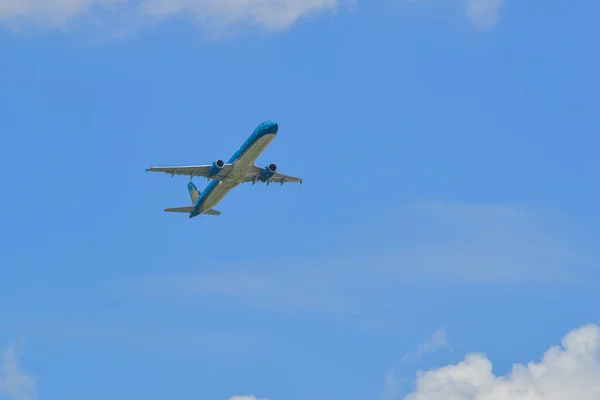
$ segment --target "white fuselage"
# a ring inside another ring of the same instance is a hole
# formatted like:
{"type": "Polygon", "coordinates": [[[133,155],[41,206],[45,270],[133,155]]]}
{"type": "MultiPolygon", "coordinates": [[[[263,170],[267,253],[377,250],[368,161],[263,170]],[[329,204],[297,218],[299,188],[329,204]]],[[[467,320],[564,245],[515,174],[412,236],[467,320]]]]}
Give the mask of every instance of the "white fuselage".
{"type": "Polygon", "coordinates": [[[203,202],[200,212],[211,209],[223,199],[228,193],[232,189],[242,183],[250,171],[250,168],[253,167],[256,160],[264,151],[275,137],[275,134],[268,134],[261,137],[248,148],[238,159],[233,162],[233,167],[230,174],[221,181],[217,181],[215,185],[210,191],[203,202]]]}

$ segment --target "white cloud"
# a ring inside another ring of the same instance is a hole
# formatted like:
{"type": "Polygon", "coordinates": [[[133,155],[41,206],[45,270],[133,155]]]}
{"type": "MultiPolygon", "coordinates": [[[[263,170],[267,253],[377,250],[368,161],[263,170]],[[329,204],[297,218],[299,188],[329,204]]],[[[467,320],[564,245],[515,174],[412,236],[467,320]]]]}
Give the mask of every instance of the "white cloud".
{"type": "Polygon", "coordinates": [[[127,0],[0,0],[0,20],[15,22],[28,21],[46,25],[55,25],[63,23],[77,16],[82,15],[99,8],[103,8],[110,9],[127,0]]]}
{"type": "Polygon", "coordinates": [[[0,0],[0,22],[16,26],[24,22],[36,23],[41,26],[52,27],[65,25],[78,17],[91,14],[97,16],[104,12],[109,12],[121,16],[126,15],[132,24],[149,17],[160,18],[176,15],[188,15],[193,17],[205,27],[219,29],[239,24],[257,25],[266,29],[281,29],[289,27],[306,15],[327,10],[336,10],[341,0],[0,0]]]}
{"type": "Polygon", "coordinates": [[[241,395],[243,396],[238,395],[237,396],[233,396],[227,399],[228,400],[270,400],[266,398],[263,398],[259,399],[252,395],[241,395]]]}
{"type": "MultiPolygon", "coordinates": [[[[448,347],[447,333],[445,328],[440,328],[427,340],[418,346],[418,349],[414,352],[405,354],[401,359],[401,362],[418,361],[428,354],[432,354],[441,349],[448,347]]],[[[405,379],[396,375],[395,369],[391,368],[385,376],[386,397],[390,399],[395,399],[400,392],[401,385],[405,384],[405,379]]]]}
{"type": "Polygon", "coordinates": [[[445,328],[440,328],[435,332],[430,339],[420,345],[415,353],[410,353],[403,356],[401,361],[406,362],[412,360],[417,361],[427,354],[430,354],[448,346],[447,336],[445,328]]]}
{"type": "Polygon", "coordinates": [[[219,26],[229,26],[234,24],[248,22],[269,29],[279,29],[286,28],[292,25],[304,16],[319,11],[335,9],[338,5],[338,0],[176,0],[146,0],[140,7],[141,11],[150,15],[161,17],[174,14],[189,13],[195,16],[199,21],[219,26]]]}
{"type": "Polygon", "coordinates": [[[483,30],[488,29],[496,25],[499,19],[499,13],[504,4],[504,0],[465,0],[466,13],[472,24],[478,29],[483,30]]]}
{"type": "MultiPolygon", "coordinates": [[[[342,4],[352,10],[356,6],[357,0],[0,0],[0,23],[15,29],[32,24],[41,27],[63,27],[82,16],[93,16],[92,21],[97,22],[104,13],[116,16],[127,22],[128,28],[142,24],[150,20],[180,15],[193,17],[205,30],[220,31],[240,25],[253,25],[269,30],[278,30],[290,27],[302,18],[312,14],[328,11],[335,12],[342,4]]],[[[491,28],[498,22],[500,10],[504,5],[504,0],[463,0],[468,19],[477,28],[483,30],[491,28]]]]}
{"type": "Polygon", "coordinates": [[[470,354],[460,363],[424,372],[418,372],[415,391],[407,395],[403,400],[576,400],[600,400],[600,328],[595,325],[588,325],[567,334],[562,341],[562,346],[553,346],[544,355],[540,362],[531,362],[526,365],[515,364],[510,373],[505,376],[494,376],[491,362],[484,354],[470,354]]]}
{"type": "Polygon", "coordinates": [[[9,348],[2,351],[1,357],[2,361],[0,376],[0,398],[7,398],[13,400],[34,400],[36,392],[36,382],[34,378],[20,368],[20,366],[14,348],[9,348]]]}

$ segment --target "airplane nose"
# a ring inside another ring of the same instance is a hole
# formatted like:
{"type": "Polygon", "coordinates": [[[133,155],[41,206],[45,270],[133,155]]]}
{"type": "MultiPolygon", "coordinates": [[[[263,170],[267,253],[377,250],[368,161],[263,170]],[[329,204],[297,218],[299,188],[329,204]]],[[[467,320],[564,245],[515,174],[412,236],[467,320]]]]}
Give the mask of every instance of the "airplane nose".
{"type": "Polygon", "coordinates": [[[278,131],[278,124],[276,122],[272,122],[269,128],[270,133],[272,133],[276,134],[278,131]]]}
{"type": "Polygon", "coordinates": [[[264,126],[264,130],[266,134],[276,134],[278,131],[278,125],[276,122],[272,121],[268,121],[264,126]]]}
{"type": "Polygon", "coordinates": [[[258,125],[253,134],[259,137],[266,135],[272,134],[276,135],[278,131],[278,125],[275,121],[267,120],[258,125]]]}

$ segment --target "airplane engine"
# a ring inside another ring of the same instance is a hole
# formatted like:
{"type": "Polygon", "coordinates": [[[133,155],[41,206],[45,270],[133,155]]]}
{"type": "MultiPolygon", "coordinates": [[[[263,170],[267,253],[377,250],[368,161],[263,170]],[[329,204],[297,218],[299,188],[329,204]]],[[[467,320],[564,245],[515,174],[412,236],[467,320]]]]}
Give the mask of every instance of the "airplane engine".
{"type": "Polygon", "coordinates": [[[219,159],[212,163],[208,172],[209,176],[214,176],[218,174],[224,167],[225,164],[223,160],[219,159]]]}
{"type": "Polygon", "coordinates": [[[266,182],[277,172],[277,168],[276,164],[271,163],[266,167],[263,170],[259,179],[262,183],[266,182]]]}

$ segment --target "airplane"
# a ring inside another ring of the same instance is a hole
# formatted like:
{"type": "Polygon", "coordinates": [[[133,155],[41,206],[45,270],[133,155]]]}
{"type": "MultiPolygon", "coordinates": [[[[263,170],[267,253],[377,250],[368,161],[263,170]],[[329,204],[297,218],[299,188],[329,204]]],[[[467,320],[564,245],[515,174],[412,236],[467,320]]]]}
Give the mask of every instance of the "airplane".
{"type": "Polygon", "coordinates": [[[145,171],[168,173],[172,176],[177,175],[189,176],[188,190],[193,205],[166,209],[165,212],[189,213],[189,219],[201,214],[212,215],[219,215],[222,213],[212,208],[217,204],[228,194],[230,190],[242,183],[250,182],[254,185],[259,181],[268,185],[274,182],[282,184],[289,182],[302,183],[302,179],[277,172],[277,166],[272,163],[263,168],[253,164],[276,136],[279,128],[277,123],[269,120],[260,124],[243,144],[231,157],[227,163],[220,159],[208,165],[182,166],[154,167],[149,168],[145,171]],[[203,177],[210,181],[203,193],[190,181],[195,176],[203,177]]]}

